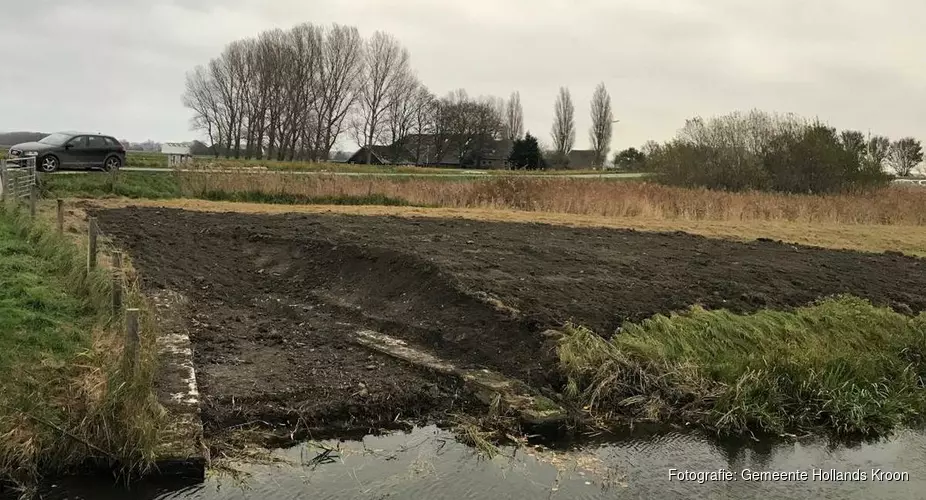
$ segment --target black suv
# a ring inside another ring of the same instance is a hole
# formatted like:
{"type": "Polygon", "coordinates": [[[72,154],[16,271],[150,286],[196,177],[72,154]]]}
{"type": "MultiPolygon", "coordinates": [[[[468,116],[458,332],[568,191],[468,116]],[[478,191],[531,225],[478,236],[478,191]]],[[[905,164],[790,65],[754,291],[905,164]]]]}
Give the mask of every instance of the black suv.
{"type": "Polygon", "coordinates": [[[36,167],[38,171],[48,173],[53,172],[61,168],[81,168],[85,169],[98,168],[108,171],[121,168],[125,161],[125,149],[121,143],[112,137],[99,134],[71,132],[53,133],[37,142],[31,142],[14,145],[9,151],[10,158],[36,157],[36,167]]]}

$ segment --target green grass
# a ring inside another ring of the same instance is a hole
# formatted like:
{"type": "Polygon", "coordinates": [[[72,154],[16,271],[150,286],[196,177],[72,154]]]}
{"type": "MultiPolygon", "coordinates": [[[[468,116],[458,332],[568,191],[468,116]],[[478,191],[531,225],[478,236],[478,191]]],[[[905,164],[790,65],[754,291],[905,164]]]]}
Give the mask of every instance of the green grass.
{"type": "Polygon", "coordinates": [[[180,188],[174,176],[168,173],[130,172],[119,172],[114,180],[110,174],[102,172],[89,172],[91,173],[45,175],[41,177],[41,186],[43,197],[54,198],[77,197],[97,198],[106,197],[117,197],[163,199],[176,198],[181,196],[180,188]]]}
{"type": "MultiPolygon", "coordinates": [[[[89,345],[88,330],[93,321],[92,311],[78,298],[68,293],[70,286],[56,262],[47,260],[30,242],[19,235],[17,230],[8,218],[0,218],[0,373],[17,373],[24,367],[38,366],[43,360],[53,362],[65,360],[89,345]]],[[[0,381],[4,393],[9,394],[12,377],[2,377],[0,381]]]]}
{"type": "Polygon", "coordinates": [[[154,341],[149,312],[136,288],[128,287],[126,296],[127,306],[141,308],[145,332],[141,344],[141,357],[136,370],[128,371],[121,356],[123,338],[120,316],[114,317],[110,307],[110,279],[102,269],[87,273],[84,253],[68,237],[56,234],[49,226],[11,208],[0,208],[0,370],[10,376],[0,377],[0,481],[10,480],[23,485],[34,484],[42,475],[68,473],[93,460],[112,465],[116,471],[137,472],[150,467],[160,436],[162,414],[152,392],[154,365],[154,341]]]}
{"type": "Polygon", "coordinates": [[[926,313],[911,318],[853,297],[838,297],[788,312],[767,310],[745,315],[694,308],[684,313],[654,317],[638,324],[628,324],[609,341],[583,328],[570,326],[558,346],[560,367],[569,380],[565,393],[606,423],[628,418],[666,422],[689,423],[724,433],[758,432],[779,434],[819,432],[841,435],[883,435],[899,427],[921,424],[926,413],[926,313]]]}
{"type": "Polygon", "coordinates": [[[126,167],[149,168],[164,168],[168,167],[167,155],[159,152],[147,152],[127,151],[125,165],[126,167]]]}

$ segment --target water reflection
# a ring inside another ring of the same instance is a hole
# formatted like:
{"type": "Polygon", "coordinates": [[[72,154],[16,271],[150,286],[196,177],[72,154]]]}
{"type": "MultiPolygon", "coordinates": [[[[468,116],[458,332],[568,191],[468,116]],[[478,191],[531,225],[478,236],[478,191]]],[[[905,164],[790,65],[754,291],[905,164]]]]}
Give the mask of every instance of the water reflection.
{"type": "Polygon", "coordinates": [[[282,466],[238,465],[244,477],[211,474],[204,484],[141,484],[129,491],[98,483],[72,482],[45,489],[43,499],[141,499],[145,500],[190,499],[398,499],[560,498],[565,499],[665,498],[737,499],[741,498],[898,499],[924,498],[926,489],[926,434],[907,431],[887,440],[850,446],[832,446],[825,443],[779,443],[729,440],[717,442],[692,434],[670,434],[627,439],[574,452],[539,451],[532,449],[506,450],[511,456],[485,460],[454,440],[450,434],[430,426],[410,433],[368,438],[352,442],[325,444],[337,449],[326,452],[307,445],[279,451],[278,456],[289,463],[282,466]],[[910,473],[908,482],[863,481],[744,481],[740,474],[745,468],[754,471],[808,471],[815,469],[847,471],[880,469],[910,473]],[[670,482],[669,469],[697,471],[729,470],[736,474],[736,481],[670,482]]]}

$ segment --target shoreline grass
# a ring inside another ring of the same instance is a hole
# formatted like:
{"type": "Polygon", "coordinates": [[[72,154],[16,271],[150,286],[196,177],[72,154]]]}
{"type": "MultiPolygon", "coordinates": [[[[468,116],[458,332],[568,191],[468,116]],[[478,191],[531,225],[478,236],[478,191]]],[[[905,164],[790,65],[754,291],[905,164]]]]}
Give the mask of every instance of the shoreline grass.
{"type": "MultiPolygon", "coordinates": [[[[84,255],[72,241],[55,233],[48,225],[14,209],[4,208],[0,210],[0,280],[3,284],[0,294],[0,345],[5,351],[0,359],[0,369],[16,375],[0,380],[0,478],[27,488],[43,477],[68,473],[89,465],[110,467],[124,476],[144,473],[153,462],[163,415],[152,391],[154,368],[154,338],[149,327],[141,340],[139,364],[130,372],[121,357],[123,343],[122,318],[113,316],[110,303],[110,279],[101,269],[88,274],[84,255]]],[[[136,287],[129,286],[126,296],[127,305],[142,309],[142,325],[151,325],[150,315],[136,287]]]]}
{"type": "Polygon", "coordinates": [[[786,312],[767,310],[741,315],[722,310],[708,311],[695,307],[686,312],[665,316],[659,315],[638,324],[627,324],[609,341],[584,328],[569,325],[557,346],[560,368],[568,381],[564,392],[575,404],[587,409],[595,419],[611,424],[633,420],[690,424],[722,434],[761,433],[784,435],[819,432],[841,436],[880,436],[902,427],[921,425],[926,411],[926,313],[911,318],[851,296],[824,299],[813,305],[786,312]]]}

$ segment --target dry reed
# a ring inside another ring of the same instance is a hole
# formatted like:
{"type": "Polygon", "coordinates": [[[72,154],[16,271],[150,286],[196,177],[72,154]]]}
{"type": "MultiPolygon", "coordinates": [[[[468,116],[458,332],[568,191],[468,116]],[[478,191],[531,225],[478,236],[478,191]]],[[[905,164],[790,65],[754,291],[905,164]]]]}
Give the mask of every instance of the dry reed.
{"type": "Polygon", "coordinates": [[[297,197],[309,203],[314,199],[335,198],[369,198],[373,195],[407,201],[410,205],[456,208],[507,209],[614,217],[645,217],[650,219],[714,221],[781,221],[815,223],[898,225],[925,225],[926,218],[926,189],[896,186],[858,194],[822,195],[802,195],[756,192],[725,192],[671,187],[645,182],[627,182],[602,179],[523,178],[513,177],[456,180],[390,177],[355,177],[282,173],[222,173],[197,172],[176,174],[184,196],[220,199],[232,193],[253,193],[266,196],[297,197]]]}

